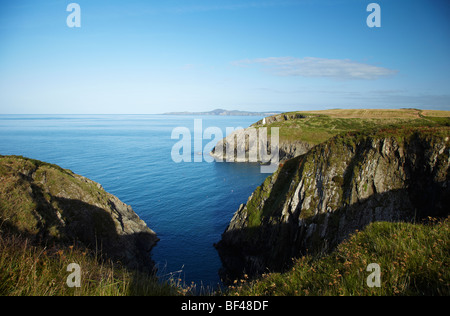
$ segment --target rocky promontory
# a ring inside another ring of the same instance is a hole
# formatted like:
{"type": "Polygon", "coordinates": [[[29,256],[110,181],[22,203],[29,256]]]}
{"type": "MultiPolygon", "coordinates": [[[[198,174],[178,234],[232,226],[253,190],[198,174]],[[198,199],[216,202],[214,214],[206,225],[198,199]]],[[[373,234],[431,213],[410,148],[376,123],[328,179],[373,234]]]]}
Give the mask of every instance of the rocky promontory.
{"type": "Polygon", "coordinates": [[[382,126],[388,127],[393,126],[430,126],[450,126],[450,111],[426,111],[415,109],[388,109],[384,110],[368,109],[354,109],[342,110],[336,109],[332,110],[287,112],[266,117],[246,128],[235,131],[217,143],[211,154],[217,161],[238,162],[257,162],[268,163],[267,153],[271,153],[272,163],[276,160],[283,161],[305,154],[314,146],[322,143],[333,137],[342,133],[378,128],[382,126]],[[278,156],[274,155],[270,150],[276,146],[271,146],[272,140],[271,135],[273,128],[278,129],[278,156]],[[250,137],[256,133],[258,137],[250,137]],[[251,159],[256,153],[258,157],[251,159]]]}
{"type": "Polygon", "coordinates": [[[253,124],[249,127],[244,129],[238,129],[218,142],[210,154],[216,161],[222,161],[243,163],[248,162],[259,162],[268,163],[275,158],[277,161],[283,161],[304,154],[314,146],[310,143],[299,139],[295,140],[287,140],[282,138],[278,138],[278,158],[272,150],[271,130],[265,128],[274,123],[280,123],[305,118],[305,116],[297,113],[288,114],[278,114],[267,117],[253,124]]]}
{"type": "Polygon", "coordinates": [[[0,156],[0,233],[18,234],[34,243],[50,247],[54,245],[73,245],[89,249],[107,258],[120,262],[128,267],[142,269],[153,269],[153,263],[150,257],[150,251],[156,244],[158,240],[157,236],[139,217],[130,206],[123,203],[116,197],[108,193],[97,183],[58,166],[35,160],[14,156],[0,156]]]}
{"type": "Polygon", "coordinates": [[[447,216],[450,212],[450,175],[448,171],[450,164],[450,127],[398,127],[394,128],[382,128],[370,131],[344,133],[314,147],[307,153],[282,163],[274,174],[268,178],[236,212],[216,247],[223,262],[225,276],[233,278],[243,274],[253,275],[269,271],[279,271],[289,267],[292,259],[307,254],[319,254],[329,252],[352,233],[375,221],[413,221],[429,216],[447,216]]]}

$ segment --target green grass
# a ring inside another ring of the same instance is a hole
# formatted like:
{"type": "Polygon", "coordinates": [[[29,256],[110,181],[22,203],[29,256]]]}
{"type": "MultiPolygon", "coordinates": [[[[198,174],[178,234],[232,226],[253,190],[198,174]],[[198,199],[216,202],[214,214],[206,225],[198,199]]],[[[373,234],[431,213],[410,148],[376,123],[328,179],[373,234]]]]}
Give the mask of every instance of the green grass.
{"type": "Polygon", "coordinates": [[[322,257],[314,258],[307,256],[295,260],[293,267],[288,272],[264,274],[261,278],[251,281],[245,279],[236,281],[234,286],[229,288],[227,295],[248,295],[252,296],[267,295],[286,296],[321,295],[325,296],[346,295],[384,295],[388,296],[403,295],[450,295],[450,289],[450,243],[449,218],[439,221],[432,219],[426,223],[421,224],[377,222],[370,224],[362,232],[357,232],[330,254],[322,257]],[[381,280],[380,287],[369,287],[366,282],[371,273],[367,271],[367,266],[371,263],[378,263],[381,269],[381,280]]]}
{"type": "MultiPolygon", "coordinates": [[[[239,280],[225,292],[215,293],[221,295],[245,295],[249,296],[270,295],[286,296],[301,295],[450,295],[450,261],[448,255],[450,248],[449,219],[439,221],[433,220],[427,223],[420,224],[379,222],[370,224],[362,231],[356,233],[329,255],[315,258],[306,256],[295,260],[294,265],[287,273],[269,273],[256,280],[239,280]],[[366,269],[369,263],[378,263],[381,268],[381,287],[368,287],[366,281],[370,274],[366,269]]],[[[3,234],[0,238],[0,296],[90,296],[171,295],[191,295],[190,287],[182,286],[179,279],[163,282],[151,275],[128,270],[109,262],[100,261],[95,255],[73,247],[63,249],[35,247],[19,237],[15,236],[7,238],[3,234]],[[69,288],[65,282],[70,272],[66,271],[67,265],[74,262],[81,266],[81,288],[69,288]]]]}
{"type": "Polygon", "coordinates": [[[52,197],[59,196],[61,189],[67,192],[73,197],[80,200],[87,200],[92,204],[103,205],[107,203],[106,193],[99,189],[94,183],[83,181],[81,177],[74,174],[69,170],[63,169],[59,166],[20,156],[0,156],[0,222],[4,222],[4,227],[8,227],[20,232],[34,235],[45,230],[49,231],[51,235],[59,235],[58,228],[58,220],[48,206],[61,211],[59,207],[52,197]],[[41,224],[36,220],[39,216],[41,224]]]}
{"type": "Polygon", "coordinates": [[[47,248],[31,245],[29,241],[18,236],[5,236],[3,233],[0,237],[0,296],[119,296],[142,295],[179,295],[184,290],[170,282],[163,282],[157,279],[154,275],[142,272],[130,271],[111,261],[101,261],[97,255],[75,247],[60,248],[52,247],[47,248]],[[81,288],[69,287],[66,282],[71,272],[67,272],[67,266],[71,263],[77,263],[81,268],[81,288]]]}
{"type": "MultiPolygon", "coordinates": [[[[450,111],[440,111],[435,113],[431,111],[425,112],[420,110],[410,109],[402,110],[336,110],[305,112],[296,112],[286,113],[288,120],[280,120],[263,125],[261,120],[252,126],[259,127],[279,127],[280,142],[302,141],[314,145],[319,144],[341,133],[353,131],[362,131],[385,127],[415,127],[424,126],[429,127],[450,126],[450,111]]],[[[270,128],[268,133],[270,136],[270,128]]]]}

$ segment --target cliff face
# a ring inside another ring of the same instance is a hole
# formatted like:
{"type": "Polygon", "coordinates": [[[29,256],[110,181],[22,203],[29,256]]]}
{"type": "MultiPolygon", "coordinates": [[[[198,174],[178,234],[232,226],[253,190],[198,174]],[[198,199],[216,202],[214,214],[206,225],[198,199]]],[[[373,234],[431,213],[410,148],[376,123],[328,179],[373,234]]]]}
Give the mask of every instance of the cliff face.
{"type": "Polygon", "coordinates": [[[222,239],[216,246],[222,259],[224,270],[229,277],[235,277],[242,273],[255,274],[270,270],[281,270],[289,266],[291,259],[307,253],[317,253],[329,251],[355,231],[374,221],[410,221],[429,216],[443,216],[450,213],[450,177],[448,171],[450,163],[449,145],[450,128],[438,128],[427,128],[384,130],[372,133],[353,133],[335,137],[324,143],[313,148],[306,154],[287,161],[254,192],[245,205],[241,205],[223,234],[222,239]]]}
{"type": "Polygon", "coordinates": [[[100,252],[105,256],[114,260],[118,260],[131,268],[152,268],[153,263],[150,258],[149,252],[158,240],[155,233],[141,220],[131,207],[123,203],[116,197],[104,191],[101,185],[90,180],[54,165],[20,157],[0,156],[0,232],[20,234],[26,237],[31,241],[49,246],[53,244],[68,245],[74,244],[100,252]]]}
{"type": "MultiPolygon", "coordinates": [[[[240,163],[247,162],[262,162],[267,163],[273,160],[274,157],[271,146],[270,128],[266,130],[264,135],[260,132],[260,128],[265,128],[267,125],[278,122],[286,122],[306,117],[298,113],[286,113],[269,116],[251,125],[249,128],[237,130],[218,142],[209,155],[218,161],[236,162],[240,163]],[[267,154],[269,157],[260,157],[267,154]]],[[[279,155],[276,162],[287,160],[306,153],[312,148],[312,145],[304,141],[298,140],[288,140],[279,139],[278,150],[279,155]]]]}
{"type": "MultiPolygon", "coordinates": [[[[210,154],[217,161],[223,161],[243,163],[244,162],[263,162],[267,163],[272,160],[274,157],[271,146],[271,136],[263,136],[259,131],[259,127],[251,127],[246,129],[237,130],[218,142],[210,154]],[[261,154],[268,155],[268,158],[261,157],[261,154]],[[254,137],[249,137],[249,135],[257,135],[254,137]],[[252,154],[254,155],[254,159],[252,159],[252,154]],[[229,153],[233,153],[230,157],[229,153]]],[[[312,145],[306,142],[298,140],[296,141],[288,141],[280,140],[278,146],[279,154],[277,162],[293,158],[308,152],[312,147],[312,145]]]]}
{"type": "Polygon", "coordinates": [[[280,113],[282,114],[278,114],[270,116],[269,116],[253,124],[252,125],[252,126],[256,126],[260,125],[269,124],[276,122],[282,122],[299,119],[304,118],[306,116],[300,113],[280,113]]]}

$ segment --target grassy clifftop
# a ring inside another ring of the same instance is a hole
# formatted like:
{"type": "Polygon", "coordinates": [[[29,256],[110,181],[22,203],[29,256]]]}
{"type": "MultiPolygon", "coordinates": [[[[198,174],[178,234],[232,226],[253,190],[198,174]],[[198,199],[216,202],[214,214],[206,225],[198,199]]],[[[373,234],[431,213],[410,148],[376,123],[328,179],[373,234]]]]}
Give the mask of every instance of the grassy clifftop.
{"type": "Polygon", "coordinates": [[[450,111],[440,111],[409,109],[392,109],[388,110],[376,109],[338,109],[334,110],[289,112],[268,117],[255,123],[253,127],[280,127],[280,142],[287,141],[302,141],[314,145],[321,143],[334,136],[343,132],[365,130],[385,126],[409,126],[411,127],[424,126],[434,127],[439,126],[450,126],[450,111]]]}
{"type": "Polygon", "coordinates": [[[64,244],[77,243],[91,249],[99,248],[111,258],[120,260],[124,263],[137,266],[152,265],[146,254],[156,244],[157,240],[156,234],[140,219],[130,206],[126,205],[116,197],[104,191],[100,184],[54,165],[31,159],[13,156],[0,156],[0,222],[4,229],[12,233],[24,235],[28,238],[41,243],[55,243],[64,244]]]}
{"type": "MultiPolygon", "coordinates": [[[[211,154],[215,159],[239,162],[247,162],[251,152],[259,154],[259,142],[251,141],[248,136],[260,128],[267,128],[267,135],[271,134],[272,128],[279,128],[279,160],[283,161],[292,158],[305,154],[314,146],[320,144],[341,133],[376,130],[381,128],[385,129],[403,127],[435,127],[450,126],[450,111],[437,111],[410,109],[375,110],[371,109],[363,109],[341,110],[333,110],[288,112],[267,117],[253,124],[248,129],[236,131],[217,143],[211,154]],[[234,157],[228,157],[229,153],[234,153],[234,157]],[[237,157],[240,152],[242,157],[237,157]],[[234,147],[234,151],[228,147],[234,147]]],[[[272,150],[267,142],[267,152],[272,150]]],[[[263,160],[258,156],[258,161],[263,160]]]]}
{"type": "Polygon", "coordinates": [[[126,205],[114,196],[104,191],[101,185],[58,166],[27,158],[14,156],[0,156],[0,295],[127,295],[131,294],[166,295],[176,293],[176,288],[160,282],[147,270],[153,268],[149,252],[157,241],[156,234],[126,205]],[[67,267],[71,263],[76,263],[81,266],[82,278],[82,288],[70,288],[66,285],[67,267]]]}

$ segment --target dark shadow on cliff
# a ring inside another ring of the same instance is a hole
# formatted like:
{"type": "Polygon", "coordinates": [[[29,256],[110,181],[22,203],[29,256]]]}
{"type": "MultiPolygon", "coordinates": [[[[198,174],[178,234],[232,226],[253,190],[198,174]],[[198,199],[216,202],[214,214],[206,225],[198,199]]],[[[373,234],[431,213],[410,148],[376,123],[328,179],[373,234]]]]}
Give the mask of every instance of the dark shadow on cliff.
{"type": "Polygon", "coordinates": [[[43,191],[38,185],[31,183],[32,192],[31,194],[36,205],[36,209],[32,212],[36,219],[37,225],[33,228],[33,232],[21,230],[12,223],[4,223],[4,231],[9,234],[19,235],[28,240],[33,244],[49,247],[66,247],[74,245],[80,248],[85,248],[101,260],[110,260],[118,262],[128,268],[141,271],[154,272],[154,263],[151,258],[150,252],[156,238],[153,234],[137,233],[125,235],[119,235],[111,214],[106,210],[91,204],[86,203],[80,200],[52,196],[48,193],[43,191]]]}
{"type": "MultiPolygon", "coordinates": [[[[274,224],[270,217],[264,217],[260,226],[225,232],[222,236],[222,240],[215,245],[223,264],[219,274],[225,283],[240,278],[245,274],[254,277],[266,272],[282,272],[291,267],[293,259],[306,255],[320,256],[331,252],[336,246],[347,238],[357,230],[361,230],[370,223],[378,221],[399,222],[419,222],[429,217],[443,218],[450,215],[450,189],[448,176],[446,183],[433,183],[422,177],[423,184],[403,189],[390,191],[380,194],[374,194],[368,198],[328,213],[320,214],[304,219],[300,224],[297,218],[291,217],[287,223],[274,224]]],[[[263,212],[269,214],[276,210],[263,212]]],[[[416,180],[420,180],[420,174],[416,180]]]]}
{"type": "Polygon", "coordinates": [[[129,267],[136,269],[152,269],[154,264],[150,257],[150,251],[155,239],[154,235],[141,232],[125,235],[119,235],[116,229],[116,225],[107,211],[92,205],[76,200],[60,198],[56,198],[59,208],[64,210],[62,215],[67,218],[66,234],[71,238],[79,240],[86,244],[89,249],[99,249],[102,254],[114,261],[119,261],[129,267]],[[87,226],[85,223],[91,223],[87,226]]]}
{"type": "MultiPolygon", "coordinates": [[[[60,250],[71,252],[72,247],[84,253],[100,265],[121,270],[125,268],[128,272],[128,295],[148,295],[153,293],[167,295],[172,293],[170,287],[161,284],[156,277],[155,265],[151,257],[148,240],[153,245],[155,236],[138,233],[122,236],[116,232],[115,224],[110,215],[103,209],[83,202],[79,200],[52,197],[52,202],[48,203],[40,194],[40,189],[34,188],[34,197],[39,201],[36,211],[36,215],[39,219],[39,230],[37,234],[22,230],[8,222],[0,223],[0,234],[3,239],[19,240],[28,247],[44,247],[50,257],[60,250]],[[64,226],[56,214],[59,209],[65,222],[64,226]],[[52,204],[57,205],[56,209],[52,204]]],[[[72,263],[72,259],[68,258],[65,267],[72,263]]],[[[82,265],[81,270],[91,268],[82,265]]]]}
{"type": "MultiPolygon", "coordinates": [[[[16,257],[18,269],[24,268],[29,261],[28,254],[42,256],[42,261],[36,260],[34,265],[49,262],[50,274],[60,275],[62,270],[72,263],[79,263],[82,268],[100,277],[103,267],[108,276],[117,270],[119,278],[125,278],[126,290],[133,294],[163,293],[155,276],[155,270],[150,251],[158,240],[155,234],[143,224],[130,207],[122,203],[115,197],[104,192],[99,185],[76,177],[72,173],[57,166],[21,157],[13,157],[0,165],[2,180],[0,202],[0,238],[7,259],[10,254],[15,255],[19,250],[25,254],[16,257]],[[38,170],[42,165],[51,168],[38,170]]],[[[108,285],[109,280],[103,280],[108,285]]],[[[15,271],[8,272],[14,275],[15,271]]]]}

